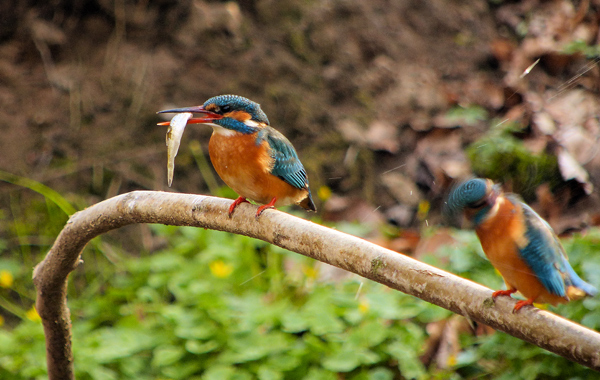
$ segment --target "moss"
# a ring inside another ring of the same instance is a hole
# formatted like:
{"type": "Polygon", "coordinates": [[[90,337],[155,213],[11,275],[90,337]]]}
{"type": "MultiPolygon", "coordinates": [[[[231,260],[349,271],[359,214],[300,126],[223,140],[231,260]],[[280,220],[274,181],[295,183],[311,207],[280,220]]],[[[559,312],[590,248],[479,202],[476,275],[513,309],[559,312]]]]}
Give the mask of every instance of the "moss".
{"type": "Polygon", "coordinates": [[[486,136],[470,145],[466,151],[475,175],[504,183],[512,183],[512,191],[522,195],[527,200],[535,199],[535,190],[541,183],[548,183],[552,189],[557,186],[561,178],[556,157],[546,153],[534,154],[527,149],[522,141],[512,135],[513,127],[509,125],[501,129],[497,128],[492,129],[486,136]]]}
{"type": "Polygon", "coordinates": [[[377,275],[380,268],[382,268],[386,267],[386,264],[381,257],[378,256],[371,261],[371,272],[373,275],[377,275]]]}

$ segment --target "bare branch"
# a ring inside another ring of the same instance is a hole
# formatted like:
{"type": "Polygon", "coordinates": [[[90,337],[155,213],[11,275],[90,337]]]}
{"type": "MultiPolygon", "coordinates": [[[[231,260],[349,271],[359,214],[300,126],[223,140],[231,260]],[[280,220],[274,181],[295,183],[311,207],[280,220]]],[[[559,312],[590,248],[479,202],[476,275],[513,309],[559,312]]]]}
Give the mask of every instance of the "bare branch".
{"type": "Polygon", "coordinates": [[[143,191],[136,191],[109,199],[73,215],[61,232],[47,256],[34,270],[34,283],[37,289],[37,309],[42,319],[46,337],[49,380],[74,379],[70,316],[66,301],[67,275],[79,264],[81,250],[92,238],[113,229],[136,223],[160,223],[170,225],[193,226],[230,232],[256,238],[335,266],[409,294],[505,332],[595,370],[600,370],[600,334],[575,323],[543,310],[527,308],[516,314],[512,313],[515,301],[504,297],[493,303],[490,289],[356,237],[277,211],[267,210],[257,222],[254,217],[256,206],[240,204],[231,220],[226,213],[231,200],[198,195],[143,191]]]}

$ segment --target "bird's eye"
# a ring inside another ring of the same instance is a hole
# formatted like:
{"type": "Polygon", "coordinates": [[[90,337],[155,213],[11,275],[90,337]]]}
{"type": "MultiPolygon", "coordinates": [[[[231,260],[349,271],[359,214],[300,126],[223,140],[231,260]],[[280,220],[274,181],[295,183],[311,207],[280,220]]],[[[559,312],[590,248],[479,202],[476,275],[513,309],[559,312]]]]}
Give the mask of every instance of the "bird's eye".
{"type": "Polygon", "coordinates": [[[229,105],[225,105],[221,107],[220,106],[220,110],[222,113],[226,113],[230,111],[231,111],[231,106],[229,105]]]}
{"type": "Polygon", "coordinates": [[[479,208],[485,205],[486,204],[486,200],[484,199],[481,200],[470,204],[467,206],[474,209],[479,208]]]}

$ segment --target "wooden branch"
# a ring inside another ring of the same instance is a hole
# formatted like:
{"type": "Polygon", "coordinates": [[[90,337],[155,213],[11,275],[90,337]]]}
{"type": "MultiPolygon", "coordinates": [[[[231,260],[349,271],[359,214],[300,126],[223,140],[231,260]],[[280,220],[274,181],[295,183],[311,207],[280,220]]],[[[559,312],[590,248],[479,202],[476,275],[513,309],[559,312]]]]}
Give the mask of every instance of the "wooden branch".
{"type": "Polygon", "coordinates": [[[256,206],[241,203],[230,220],[227,213],[231,200],[198,195],[143,191],[138,191],[118,196],[99,203],[73,215],[60,234],[44,260],[34,268],[33,280],[37,290],[37,310],[41,317],[45,330],[49,380],[74,379],[70,315],[66,300],[67,276],[79,264],[81,251],[92,238],[113,229],[136,223],[160,223],[170,225],[193,226],[230,232],[256,238],[335,266],[417,297],[512,335],[595,370],[600,370],[600,334],[549,312],[527,307],[516,314],[512,313],[515,301],[503,296],[494,303],[491,299],[492,291],[485,287],[361,239],[278,211],[268,210],[257,221],[254,217],[256,206]]]}

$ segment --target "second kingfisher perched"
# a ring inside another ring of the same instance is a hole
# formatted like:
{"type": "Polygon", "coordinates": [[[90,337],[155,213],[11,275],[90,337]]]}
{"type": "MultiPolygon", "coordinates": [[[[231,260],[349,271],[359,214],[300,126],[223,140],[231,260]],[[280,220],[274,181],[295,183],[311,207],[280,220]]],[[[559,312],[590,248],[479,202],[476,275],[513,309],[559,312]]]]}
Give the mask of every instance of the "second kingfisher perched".
{"type": "MultiPolygon", "coordinates": [[[[216,171],[223,181],[239,195],[229,208],[230,217],[237,206],[249,199],[261,204],[256,214],[258,218],[265,209],[291,204],[297,204],[308,210],[317,211],[312,197],[306,172],[293,146],[285,136],[271,126],[267,117],[258,104],[246,98],[235,95],[221,95],[208,99],[203,105],[198,106],[165,110],[158,113],[199,113],[204,115],[200,118],[192,118],[187,121],[188,124],[206,124],[214,128],[209,143],[209,156],[216,171]]],[[[158,123],[163,126],[170,123],[158,123]]]]}
{"type": "Polygon", "coordinates": [[[451,217],[463,212],[467,218],[474,223],[476,232],[486,256],[503,277],[508,289],[496,291],[491,296],[510,295],[518,291],[528,300],[516,302],[513,312],[517,311],[524,306],[534,303],[549,303],[553,305],[597,294],[597,290],[591,285],[583,281],[575,272],[569,263],[564,249],[550,225],[516,195],[503,193],[491,180],[477,178],[459,184],[449,194],[445,211],[446,215],[451,217]]]}

